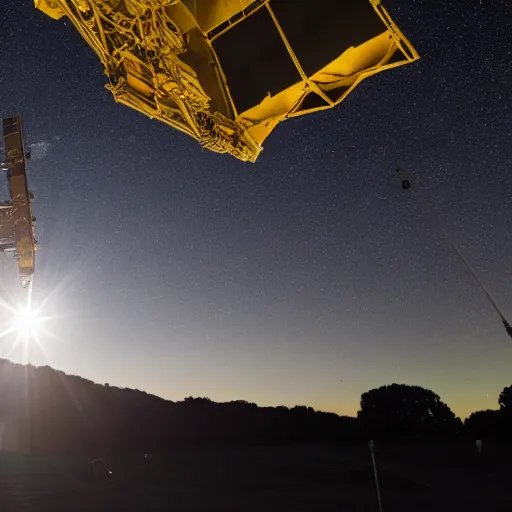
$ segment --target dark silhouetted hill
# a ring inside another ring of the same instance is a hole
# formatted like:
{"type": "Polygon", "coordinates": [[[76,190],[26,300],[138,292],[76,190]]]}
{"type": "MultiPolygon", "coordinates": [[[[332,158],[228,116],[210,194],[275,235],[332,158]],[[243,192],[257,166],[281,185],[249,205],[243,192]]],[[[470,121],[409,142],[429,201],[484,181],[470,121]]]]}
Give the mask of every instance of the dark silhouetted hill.
{"type": "Polygon", "coordinates": [[[434,392],[416,386],[394,384],[371,390],[362,395],[358,419],[314,410],[310,407],[263,407],[241,400],[217,404],[208,398],[188,398],[179,402],[168,401],[142,391],[97,384],[89,380],[46,367],[23,366],[0,358],[0,451],[64,454],[69,453],[161,452],[179,445],[270,445],[328,443],[351,443],[373,439],[394,441],[460,436],[473,438],[510,439],[512,431],[512,387],[505,388],[499,398],[500,410],[475,412],[463,424],[434,392]]]}
{"type": "Polygon", "coordinates": [[[239,400],[225,403],[216,403],[207,398],[188,398],[180,402],[173,402],[136,390],[98,384],[83,378],[66,374],[48,367],[23,366],[0,358],[0,450],[39,453],[78,453],[133,451],[161,451],[176,445],[193,444],[279,444],[353,441],[357,437],[356,419],[318,411],[308,407],[259,407],[255,404],[239,400]]]}

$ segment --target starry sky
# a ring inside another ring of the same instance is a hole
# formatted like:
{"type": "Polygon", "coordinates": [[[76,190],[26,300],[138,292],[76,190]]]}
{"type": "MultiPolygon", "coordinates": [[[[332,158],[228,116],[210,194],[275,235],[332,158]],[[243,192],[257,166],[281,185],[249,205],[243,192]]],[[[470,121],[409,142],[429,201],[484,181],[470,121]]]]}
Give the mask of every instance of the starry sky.
{"type": "MultiPolygon", "coordinates": [[[[10,339],[0,340],[0,356],[54,367],[101,383],[141,389],[175,401],[188,396],[207,396],[216,401],[243,399],[263,405],[310,405],[318,409],[355,415],[362,391],[393,382],[416,384],[435,390],[461,418],[478,409],[495,408],[500,389],[512,383],[512,344],[493,309],[437,228],[439,222],[462,249],[507,316],[512,319],[512,100],[506,85],[512,83],[512,6],[505,0],[433,3],[427,0],[390,0],[383,3],[422,57],[419,62],[369,78],[338,108],[281,124],[268,140],[256,165],[202,150],[194,140],[113,101],[100,63],[69,22],[56,22],[33,8],[32,0],[4,0],[0,9],[0,115],[22,114],[26,140],[34,155],[28,166],[39,245],[33,301],[44,306],[48,332],[36,345],[14,347],[10,339]],[[402,191],[394,170],[398,164],[407,170],[414,186],[410,194],[402,191]]],[[[20,300],[12,259],[0,260],[3,300],[20,300]]]]}

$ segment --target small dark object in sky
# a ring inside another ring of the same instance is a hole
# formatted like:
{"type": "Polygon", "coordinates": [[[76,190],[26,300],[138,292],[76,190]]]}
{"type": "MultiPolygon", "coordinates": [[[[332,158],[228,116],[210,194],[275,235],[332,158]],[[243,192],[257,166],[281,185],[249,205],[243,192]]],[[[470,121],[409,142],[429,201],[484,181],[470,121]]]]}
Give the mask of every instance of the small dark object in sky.
{"type": "Polygon", "coordinates": [[[406,177],[405,172],[404,170],[397,166],[396,171],[400,180],[401,180],[402,188],[404,190],[408,190],[411,188],[411,184],[410,180],[406,177]]]}

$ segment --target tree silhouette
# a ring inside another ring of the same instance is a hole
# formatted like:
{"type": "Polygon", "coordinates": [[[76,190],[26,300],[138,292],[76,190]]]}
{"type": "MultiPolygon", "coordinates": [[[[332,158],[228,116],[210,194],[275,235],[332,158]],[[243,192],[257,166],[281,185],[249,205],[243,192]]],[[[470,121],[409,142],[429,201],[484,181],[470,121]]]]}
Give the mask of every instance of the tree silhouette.
{"type": "Polygon", "coordinates": [[[498,398],[499,410],[491,410],[477,411],[471,414],[466,420],[464,424],[465,433],[474,438],[503,439],[512,439],[512,385],[503,388],[498,398]]]}
{"type": "Polygon", "coordinates": [[[446,404],[442,402],[437,394],[421,387],[401,384],[392,384],[368,391],[362,395],[358,415],[361,426],[370,437],[420,437],[430,435],[453,435],[460,431],[462,424],[446,404]]]}
{"type": "Polygon", "coordinates": [[[473,413],[465,420],[464,425],[466,434],[476,439],[492,439],[497,437],[500,435],[501,417],[499,411],[493,410],[483,410],[481,411],[477,411],[473,413]]]}
{"type": "Polygon", "coordinates": [[[499,406],[500,404],[500,409],[504,412],[512,413],[512,384],[511,386],[505,387],[500,394],[498,400],[499,406]]]}
{"type": "Polygon", "coordinates": [[[498,398],[498,401],[500,408],[499,412],[500,416],[500,421],[499,436],[503,438],[512,439],[512,385],[503,389],[498,398]]]}

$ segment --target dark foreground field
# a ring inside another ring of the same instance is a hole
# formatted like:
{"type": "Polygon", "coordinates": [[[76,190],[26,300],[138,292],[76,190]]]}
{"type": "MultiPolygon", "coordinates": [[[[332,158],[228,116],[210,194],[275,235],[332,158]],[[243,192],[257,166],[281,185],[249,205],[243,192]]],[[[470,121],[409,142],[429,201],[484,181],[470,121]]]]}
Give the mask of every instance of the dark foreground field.
{"type": "MultiPolygon", "coordinates": [[[[140,457],[106,458],[114,477],[110,482],[89,483],[82,478],[82,460],[17,455],[0,453],[0,510],[8,512],[27,511],[77,512],[82,511],[193,511],[200,510],[223,511],[378,511],[371,459],[367,447],[306,447],[185,448],[163,456],[154,455],[153,471],[147,478],[143,476],[140,457]]],[[[412,511],[512,511],[512,446],[484,446],[483,458],[478,457],[471,444],[461,445],[434,445],[418,447],[377,447],[376,453],[385,512],[412,511]]]]}

